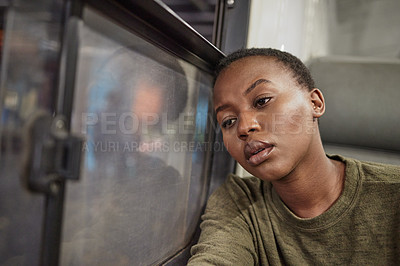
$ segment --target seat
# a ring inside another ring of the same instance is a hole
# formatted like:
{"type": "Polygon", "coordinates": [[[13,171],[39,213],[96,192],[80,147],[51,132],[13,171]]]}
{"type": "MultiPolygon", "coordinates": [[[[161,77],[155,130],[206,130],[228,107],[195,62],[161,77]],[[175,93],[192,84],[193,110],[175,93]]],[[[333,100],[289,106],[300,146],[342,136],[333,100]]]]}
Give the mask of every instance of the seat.
{"type": "Polygon", "coordinates": [[[320,120],[320,132],[325,149],[328,154],[338,154],[362,160],[379,162],[400,165],[400,64],[400,60],[369,59],[350,57],[339,57],[325,57],[314,59],[307,64],[318,88],[323,92],[326,104],[326,112],[320,120]]]}

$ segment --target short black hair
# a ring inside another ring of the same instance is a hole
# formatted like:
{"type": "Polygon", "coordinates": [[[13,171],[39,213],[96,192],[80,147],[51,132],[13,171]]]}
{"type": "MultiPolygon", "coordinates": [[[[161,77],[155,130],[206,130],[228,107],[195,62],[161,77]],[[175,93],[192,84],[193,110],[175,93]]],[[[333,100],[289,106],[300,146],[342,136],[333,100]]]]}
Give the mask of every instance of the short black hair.
{"type": "Polygon", "coordinates": [[[250,48],[246,49],[241,49],[234,52],[230,54],[226,57],[220,60],[216,68],[215,75],[215,80],[220,73],[232,63],[238,60],[246,57],[255,56],[261,56],[274,57],[277,61],[282,63],[286,67],[293,73],[299,85],[306,87],[310,91],[315,88],[315,84],[313,79],[308,69],[300,59],[290,53],[271,48],[250,48]]]}

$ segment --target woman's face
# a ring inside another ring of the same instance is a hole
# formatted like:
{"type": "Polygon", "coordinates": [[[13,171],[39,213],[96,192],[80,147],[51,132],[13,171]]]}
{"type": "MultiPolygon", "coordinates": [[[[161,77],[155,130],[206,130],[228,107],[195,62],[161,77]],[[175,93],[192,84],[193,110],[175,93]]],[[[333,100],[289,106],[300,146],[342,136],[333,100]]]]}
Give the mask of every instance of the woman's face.
{"type": "Polygon", "coordinates": [[[221,72],[216,81],[214,89],[214,105],[218,122],[222,128],[224,143],[230,154],[251,174],[264,180],[273,181],[289,175],[297,166],[310,160],[309,155],[319,136],[316,118],[323,114],[316,110],[321,110],[321,100],[323,106],[323,98],[318,90],[309,91],[298,84],[291,71],[284,68],[282,64],[272,57],[260,56],[251,56],[234,62],[221,72]]]}

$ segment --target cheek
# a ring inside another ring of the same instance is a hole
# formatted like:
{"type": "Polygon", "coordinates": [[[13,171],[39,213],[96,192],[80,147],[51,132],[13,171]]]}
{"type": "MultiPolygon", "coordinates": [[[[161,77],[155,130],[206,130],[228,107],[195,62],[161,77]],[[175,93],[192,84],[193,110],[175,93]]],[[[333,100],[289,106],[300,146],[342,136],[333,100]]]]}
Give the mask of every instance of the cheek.
{"type": "Polygon", "coordinates": [[[312,116],[309,112],[307,108],[303,107],[297,108],[291,108],[286,110],[286,111],[281,113],[277,113],[273,115],[271,120],[270,129],[275,135],[289,135],[293,137],[297,136],[301,136],[310,132],[313,128],[313,121],[312,116]]]}
{"type": "Polygon", "coordinates": [[[223,136],[223,141],[225,146],[227,150],[230,154],[235,160],[240,161],[240,155],[242,152],[240,142],[236,135],[224,133],[223,136]]]}
{"type": "MultiPolygon", "coordinates": [[[[286,134],[295,135],[303,135],[308,131],[310,118],[309,120],[306,115],[302,114],[295,114],[288,116],[287,125],[287,130],[286,134]]],[[[312,118],[311,121],[312,123],[312,118]]]]}
{"type": "Polygon", "coordinates": [[[232,141],[232,137],[229,135],[225,133],[223,133],[223,142],[226,148],[231,155],[233,150],[234,150],[233,147],[234,146],[232,141]]]}

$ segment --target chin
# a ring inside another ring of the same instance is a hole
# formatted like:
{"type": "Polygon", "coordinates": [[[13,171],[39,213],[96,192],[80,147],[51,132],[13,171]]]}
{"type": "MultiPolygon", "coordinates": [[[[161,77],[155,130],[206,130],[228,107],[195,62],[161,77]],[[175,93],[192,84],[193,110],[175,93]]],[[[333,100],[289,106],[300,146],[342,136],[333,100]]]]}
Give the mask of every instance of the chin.
{"type": "Polygon", "coordinates": [[[262,180],[271,182],[273,181],[277,181],[288,175],[290,172],[285,166],[281,164],[277,165],[270,162],[264,162],[264,163],[255,167],[244,167],[249,173],[258,178],[262,180]]]}

